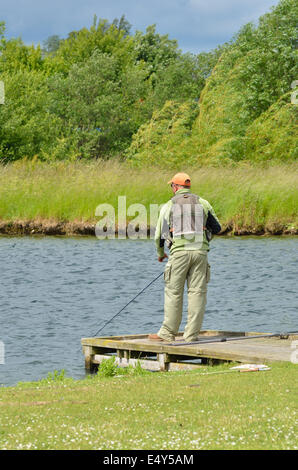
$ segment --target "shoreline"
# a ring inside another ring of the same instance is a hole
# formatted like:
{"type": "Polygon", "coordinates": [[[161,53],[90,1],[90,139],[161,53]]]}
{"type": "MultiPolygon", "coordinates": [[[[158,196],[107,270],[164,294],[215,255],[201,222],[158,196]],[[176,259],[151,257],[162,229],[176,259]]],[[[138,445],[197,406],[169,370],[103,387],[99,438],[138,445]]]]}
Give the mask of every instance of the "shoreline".
{"type": "MultiPolygon", "coordinates": [[[[167,183],[173,172],[155,168],[131,169],[127,165],[109,161],[109,162],[43,163],[21,162],[3,167],[0,173],[0,198],[2,202],[0,214],[0,235],[17,235],[88,236],[95,237],[95,226],[107,212],[102,213],[106,204],[110,210],[111,223],[129,224],[130,235],[134,225],[144,220],[146,229],[140,238],[146,238],[146,230],[152,240],[158,208],[172,197],[167,183]],[[143,219],[137,213],[140,207],[147,217],[143,219]]],[[[211,203],[222,225],[221,235],[250,236],[298,235],[297,206],[298,202],[297,181],[297,165],[284,165],[265,168],[261,167],[241,166],[233,168],[222,168],[204,167],[190,170],[193,180],[193,191],[211,203]]],[[[123,235],[118,238],[125,238],[125,224],[121,231],[123,235]]]]}
{"type": "MultiPolygon", "coordinates": [[[[95,228],[96,222],[80,221],[60,221],[49,219],[35,219],[33,220],[0,220],[0,235],[13,236],[32,236],[36,235],[55,236],[95,236],[95,228]]],[[[293,236],[298,235],[298,228],[291,226],[291,227],[281,224],[277,224],[261,227],[239,227],[232,223],[222,224],[223,230],[216,236],[293,236]]],[[[151,237],[154,230],[148,226],[147,229],[147,238],[151,237]]],[[[116,225],[115,235],[117,239],[118,229],[116,225]]],[[[138,232],[137,227],[135,232],[138,232]]]]}

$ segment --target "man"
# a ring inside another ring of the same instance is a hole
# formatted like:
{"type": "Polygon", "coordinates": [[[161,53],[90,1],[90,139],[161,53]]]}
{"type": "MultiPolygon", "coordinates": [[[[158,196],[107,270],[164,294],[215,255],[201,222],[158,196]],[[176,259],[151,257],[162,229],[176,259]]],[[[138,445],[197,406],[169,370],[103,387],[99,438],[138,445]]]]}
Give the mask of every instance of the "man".
{"type": "Polygon", "coordinates": [[[209,242],[213,234],[220,233],[221,227],[213,209],[209,202],[191,193],[191,183],[189,175],[185,173],[177,173],[169,183],[175,196],[161,208],[156,230],[155,239],[159,263],[168,257],[163,249],[166,238],[170,246],[170,257],[167,263],[164,274],[165,288],[164,313],[164,321],[158,333],[149,335],[149,339],[157,341],[165,341],[174,342],[182,319],[183,296],[185,281],[187,281],[188,293],[188,316],[183,338],[187,342],[197,341],[203,320],[207,298],[207,286],[210,276],[210,267],[208,263],[207,254],[209,250],[209,242]]]}

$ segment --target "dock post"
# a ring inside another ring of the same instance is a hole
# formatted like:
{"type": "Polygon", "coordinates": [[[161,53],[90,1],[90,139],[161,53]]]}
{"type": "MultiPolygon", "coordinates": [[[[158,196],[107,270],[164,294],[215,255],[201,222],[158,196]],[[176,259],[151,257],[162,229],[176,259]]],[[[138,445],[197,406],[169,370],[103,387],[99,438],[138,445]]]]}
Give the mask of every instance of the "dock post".
{"type": "Polygon", "coordinates": [[[160,371],[167,371],[168,369],[168,365],[170,361],[169,356],[167,353],[160,353],[157,355],[158,363],[159,361],[160,371]]]}
{"type": "Polygon", "coordinates": [[[91,346],[83,346],[83,351],[85,358],[85,369],[91,371],[93,371],[95,367],[93,362],[95,353],[94,348],[91,346]]]}

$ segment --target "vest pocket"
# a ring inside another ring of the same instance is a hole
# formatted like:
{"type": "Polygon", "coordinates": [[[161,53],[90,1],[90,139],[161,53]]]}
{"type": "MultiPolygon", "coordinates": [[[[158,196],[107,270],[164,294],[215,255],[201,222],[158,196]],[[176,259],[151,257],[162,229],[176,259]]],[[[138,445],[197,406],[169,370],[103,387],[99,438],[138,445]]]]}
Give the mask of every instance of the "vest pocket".
{"type": "Polygon", "coordinates": [[[206,278],[206,283],[209,283],[211,274],[211,267],[209,263],[207,263],[206,278]]]}

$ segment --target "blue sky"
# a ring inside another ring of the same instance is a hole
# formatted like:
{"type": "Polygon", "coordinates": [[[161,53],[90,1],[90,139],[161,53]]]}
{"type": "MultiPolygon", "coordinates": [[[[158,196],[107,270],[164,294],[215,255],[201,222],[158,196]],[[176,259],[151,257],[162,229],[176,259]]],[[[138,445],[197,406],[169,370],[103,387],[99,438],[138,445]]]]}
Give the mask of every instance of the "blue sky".
{"type": "Polygon", "coordinates": [[[157,30],[160,34],[168,34],[171,39],[177,39],[180,48],[184,51],[196,53],[209,50],[229,40],[239,29],[243,25],[250,21],[256,22],[260,16],[269,11],[271,6],[277,5],[279,0],[116,0],[0,0],[0,21],[6,21],[6,36],[11,37],[21,37],[26,44],[42,42],[51,35],[57,34],[61,37],[66,37],[68,32],[92,25],[94,13],[99,18],[105,18],[111,22],[114,18],[120,18],[123,13],[133,26],[132,31],[139,30],[144,32],[148,25],[156,24],[157,30]]]}

